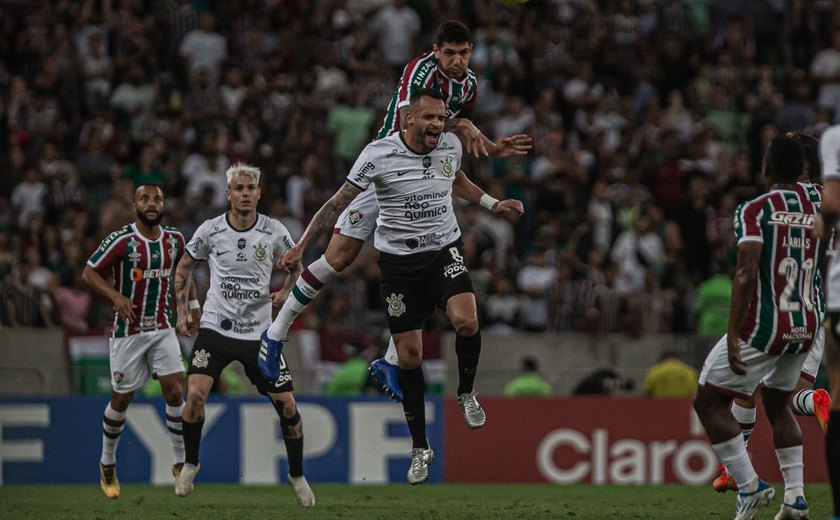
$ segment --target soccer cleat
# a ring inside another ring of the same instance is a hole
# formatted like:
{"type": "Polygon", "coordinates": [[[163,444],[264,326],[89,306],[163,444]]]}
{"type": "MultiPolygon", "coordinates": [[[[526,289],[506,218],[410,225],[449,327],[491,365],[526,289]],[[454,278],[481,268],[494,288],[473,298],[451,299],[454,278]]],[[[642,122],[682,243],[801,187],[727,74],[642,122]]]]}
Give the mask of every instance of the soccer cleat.
{"type": "Polygon", "coordinates": [[[280,377],[280,362],[282,350],[285,339],[281,340],[273,340],[268,337],[267,330],[261,334],[260,347],[258,358],[258,363],[259,369],[264,378],[274,384],[280,377]]]}
{"type": "Polygon", "coordinates": [[[117,478],[115,465],[104,465],[100,462],[99,466],[100,474],[100,486],[105,496],[111,499],[115,499],[119,497],[120,493],[120,484],[117,478]]]}
{"type": "Polygon", "coordinates": [[[813,402],[814,414],[818,421],[823,431],[826,431],[828,424],[829,415],[831,406],[831,398],[828,392],[823,389],[816,389],[813,394],[813,402]]]}
{"type": "Polygon", "coordinates": [[[305,477],[306,476],[294,477],[288,474],[288,483],[293,488],[296,498],[298,504],[303,507],[313,507],[315,504],[315,498],[312,490],[305,477]]]}
{"type": "Polygon", "coordinates": [[[774,520],[800,520],[809,518],[809,508],[804,496],[798,496],[792,504],[783,503],[779,512],[774,518],[774,520]]]}
{"type": "Polygon", "coordinates": [[[430,448],[415,448],[410,451],[411,463],[407,474],[408,482],[412,485],[421,484],[429,479],[429,472],[428,467],[434,459],[434,451],[430,448]]]}
{"type": "Polygon", "coordinates": [[[458,396],[458,403],[462,410],[466,423],[470,429],[475,429],[482,427],[485,423],[486,419],[486,415],[483,409],[478,402],[476,398],[476,392],[474,389],[469,393],[463,393],[458,396]]]}
{"type": "Polygon", "coordinates": [[[200,469],[200,465],[194,465],[187,463],[184,464],[180,473],[175,483],[175,494],[178,496],[187,496],[194,490],[194,480],[200,469]]]}
{"type": "Polygon", "coordinates": [[[757,510],[768,505],[775,495],[775,491],[770,485],[759,479],[757,490],[749,494],[739,493],[736,504],[736,513],[735,520],[754,520],[757,510]]]}
{"type": "Polygon", "coordinates": [[[718,477],[714,479],[712,483],[714,490],[720,493],[723,493],[729,490],[738,491],[738,486],[733,477],[729,475],[724,465],[721,464],[717,469],[720,473],[718,477]]]}
{"type": "Polygon", "coordinates": [[[183,463],[179,463],[173,464],[172,469],[172,473],[176,480],[180,475],[181,474],[184,463],[182,462],[183,463]]]}
{"type": "Polygon", "coordinates": [[[398,367],[390,363],[383,358],[379,358],[371,362],[369,366],[369,371],[381,386],[387,395],[394,401],[399,402],[403,402],[403,393],[398,381],[398,367]]]}

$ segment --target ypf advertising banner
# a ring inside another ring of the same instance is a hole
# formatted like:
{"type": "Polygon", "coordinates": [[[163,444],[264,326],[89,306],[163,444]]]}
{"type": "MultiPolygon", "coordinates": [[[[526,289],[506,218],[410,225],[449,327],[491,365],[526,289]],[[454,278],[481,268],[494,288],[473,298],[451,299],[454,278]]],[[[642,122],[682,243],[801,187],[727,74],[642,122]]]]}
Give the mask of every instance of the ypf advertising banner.
{"type": "MultiPolygon", "coordinates": [[[[308,480],[324,482],[374,483],[404,482],[410,461],[411,441],[401,405],[379,397],[353,399],[300,397],[298,403],[304,426],[304,465],[308,480]]],[[[102,433],[102,415],[108,398],[96,397],[72,397],[52,399],[0,399],[0,484],[80,483],[97,482],[102,433]]],[[[200,452],[201,472],[199,478],[202,482],[274,483],[285,481],[288,468],[285,449],[276,412],[266,398],[227,398],[213,395],[208,402],[200,452]]],[[[120,482],[172,483],[172,450],[165,422],[163,401],[136,398],[129,408],[125,429],[121,436],[117,452],[117,469],[120,482]]],[[[427,436],[436,453],[436,461],[430,468],[430,481],[441,481],[445,459],[442,443],[442,402],[438,397],[427,399],[427,436]]]]}

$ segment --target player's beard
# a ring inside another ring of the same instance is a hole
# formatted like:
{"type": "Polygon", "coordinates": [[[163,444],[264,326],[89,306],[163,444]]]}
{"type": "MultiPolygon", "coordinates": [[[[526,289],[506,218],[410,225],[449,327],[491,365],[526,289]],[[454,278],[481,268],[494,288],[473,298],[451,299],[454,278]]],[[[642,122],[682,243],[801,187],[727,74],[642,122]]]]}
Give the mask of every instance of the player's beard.
{"type": "Polygon", "coordinates": [[[159,225],[161,223],[163,216],[163,212],[159,212],[156,218],[152,219],[148,218],[142,211],[136,210],[136,216],[137,220],[147,226],[152,227],[159,225]]]}

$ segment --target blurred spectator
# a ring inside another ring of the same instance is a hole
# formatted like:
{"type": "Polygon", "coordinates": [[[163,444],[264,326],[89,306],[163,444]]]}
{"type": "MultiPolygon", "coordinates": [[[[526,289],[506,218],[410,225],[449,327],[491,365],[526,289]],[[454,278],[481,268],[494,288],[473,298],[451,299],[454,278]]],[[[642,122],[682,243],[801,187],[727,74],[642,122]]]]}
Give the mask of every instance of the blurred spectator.
{"type": "Polygon", "coordinates": [[[654,233],[651,227],[651,218],[647,215],[640,215],[636,220],[632,229],[622,232],[617,238],[611,254],[612,261],[618,266],[615,289],[622,295],[630,295],[642,289],[645,285],[646,269],[651,269],[655,272],[660,272],[664,265],[665,257],[664,244],[661,237],[654,233]]]}
{"type": "Polygon", "coordinates": [[[632,380],[622,378],[615,370],[608,368],[603,368],[594,371],[578,383],[573,391],[573,395],[614,395],[621,392],[631,391],[635,388],[635,384],[632,380]]]}
{"type": "Polygon", "coordinates": [[[392,76],[398,77],[404,66],[414,55],[418,46],[416,40],[421,31],[420,18],[414,9],[407,5],[407,0],[391,0],[390,4],[382,7],[372,20],[372,30],[378,35],[380,51],[385,61],[392,69],[392,76]]]}
{"type": "Polygon", "coordinates": [[[551,394],[551,386],[541,378],[539,374],[539,367],[537,359],[529,356],[521,358],[521,373],[505,385],[504,390],[504,395],[509,397],[528,396],[546,396],[551,394]]]}
{"type": "Polygon", "coordinates": [[[69,273],[69,279],[66,284],[58,285],[53,291],[53,296],[60,321],[67,335],[84,335],[90,331],[90,313],[92,302],[92,297],[90,293],[85,287],[81,278],[81,269],[76,265],[69,273]]]}
{"type": "Polygon", "coordinates": [[[818,108],[829,111],[836,123],[837,119],[836,111],[840,103],[840,28],[836,28],[832,32],[829,46],[821,50],[814,56],[809,69],[810,73],[817,82],[818,88],[816,104],[818,108]]]}
{"type": "Polygon", "coordinates": [[[140,137],[143,127],[147,126],[152,115],[158,94],[156,86],[147,80],[146,75],[140,63],[132,63],[128,70],[126,81],[118,85],[111,95],[110,104],[115,110],[118,117],[123,117],[128,122],[129,132],[132,138],[136,139],[140,137]]]}
{"type": "Polygon", "coordinates": [[[184,61],[184,69],[187,77],[192,77],[202,70],[208,74],[208,85],[217,86],[220,78],[221,66],[227,56],[227,43],[225,37],[215,31],[216,19],[213,13],[205,12],[198,15],[198,27],[186,33],[177,51],[184,61]]]}
{"type": "Polygon", "coordinates": [[[697,370],[681,361],[675,351],[667,351],[662,353],[659,362],[648,369],[643,383],[645,394],[654,397],[691,397],[697,388],[698,374],[697,370]]]}
{"type": "Polygon", "coordinates": [[[694,302],[694,311],[697,316],[697,331],[704,334],[721,335],[727,333],[732,289],[732,277],[733,265],[731,261],[727,264],[721,263],[720,270],[698,285],[694,302]]]}
{"type": "Polygon", "coordinates": [[[482,321],[482,330],[489,334],[509,334],[514,332],[519,322],[521,309],[520,297],[512,292],[512,285],[509,279],[503,276],[499,276],[493,279],[493,289],[481,307],[486,318],[482,321]]]}
{"type": "Polygon", "coordinates": [[[17,215],[17,223],[21,229],[26,227],[31,219],[36,215],[43,215],[45,212],[45,199],[48,192],[47,186],[41,180],[41,173],[35,168],[28,168],[25,173],[24,180],[13,189],[10,200],[12,208],[17,215]]]}

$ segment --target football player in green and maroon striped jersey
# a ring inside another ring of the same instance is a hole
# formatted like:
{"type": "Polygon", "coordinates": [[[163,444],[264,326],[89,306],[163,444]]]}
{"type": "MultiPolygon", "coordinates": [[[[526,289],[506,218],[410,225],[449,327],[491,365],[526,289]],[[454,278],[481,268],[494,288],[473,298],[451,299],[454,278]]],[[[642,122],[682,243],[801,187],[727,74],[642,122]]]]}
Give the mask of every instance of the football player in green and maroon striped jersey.
{"type": "MultiPolygon", "coordinates": [[[[157,185],[141,185],[135,192],[133,204],[137,221],[123,227],[107,236],[89,259],[83,273],[84,282],[98,294],[112,301],[114,306],[114,321],[109,345],[112,395],[104,413],[102,447],[100,462],[100,485],[107,498],[117,498],[121,492],[116,473],[116,449],[125,421],[126,411],[135,391],[144,386],[151,372],[157,375],[166,404],[166,421],[174,451],[173,474],[177,477],[184,463],[184,452],[182,432],[182,393],[183,365],[170,303],[170,284],[178,261],[185,251],[184,237],[177,229],[161,225],[164,208],[164,194],[157,185]],[[110,276],[114,278],[113,286],[106,280],[110,276]]],[[[190,289],[191,298],[195,299],[195,289],[193,285],[190,289]]]]}

